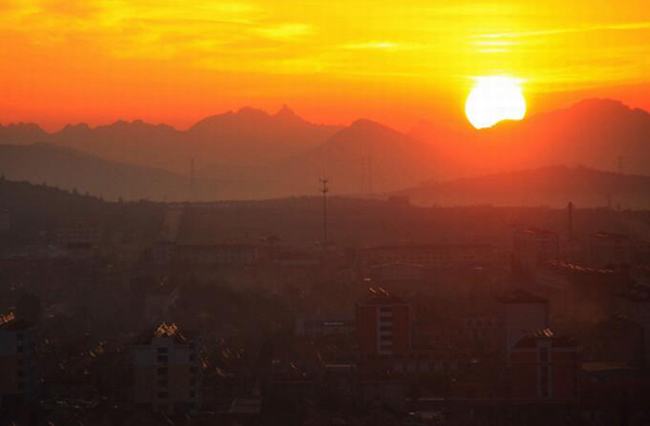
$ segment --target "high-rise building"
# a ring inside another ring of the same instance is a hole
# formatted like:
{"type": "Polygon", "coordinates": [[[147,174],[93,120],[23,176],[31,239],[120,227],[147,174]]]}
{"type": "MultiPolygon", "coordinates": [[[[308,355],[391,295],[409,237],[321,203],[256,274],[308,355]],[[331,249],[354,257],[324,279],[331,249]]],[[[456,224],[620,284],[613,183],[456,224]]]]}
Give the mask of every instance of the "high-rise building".
{"type": "Polygon", "coordinates": [[[558,260],[559,258],[559,237],[557,233],[547,230],[532,228],[528,228],[515,231],[513,245],[513,258],[522,269],[529,272],[535,272],[538,266],[544,262],[558,260]]]}
{"type": "Polygon", "coordinates": [[[510,371],[510,397],[514,399],[567,401],[574,400],[577,396],[578,349],[576,344],[571,339],[554,336],[550,330],[546,329],[520,339],[510,353],[509,367],[510,371]]]}
{"type": "Polygon", "coordinates": [[[11,228],[11,216],[9,210],[4,209],[0,209],[0,233],[10,232],[11,228]]]}
{"type": "Polygon", "coordinates": [[[134,378],[133,399],[136,404],[150,406],[156,411],[171,412],[181,412],[195,409],[199,406],[200,398],[199,394],[201,374],[195,342],[184,336],[174,323],[162,323],[154,330],[143,335],[136,343],[133,348],[133,370],[134,378]]]}
{"type": "Polygon", "coordinates": [[[505,328],[505,334],[506,352],[509,353],[518,342],[522,338],[540,330],[549,328],[549,308],[547,300],[532,294],[524,290],[516,289],[501,296],[499,300],[502,306],[503,324],[505,328]]]}
{"type": "Polygon", "coordinates": [[[32,400],[36,395],[37,383],[34,365],[34,351],[33,324],[25,320],[16,318],[13,313],[0,316],[0,406],[12,406],[32,400]]]}
{"type": "Polygon", "coordinates": [[[411,349],[413,316],[412,307],[402,299],[391,294],[382,289],[377,290],[371,289],[370,294],[356,304],[356,326],[359,349],[363,357],[400,355],[408,353],[411,349]]]}

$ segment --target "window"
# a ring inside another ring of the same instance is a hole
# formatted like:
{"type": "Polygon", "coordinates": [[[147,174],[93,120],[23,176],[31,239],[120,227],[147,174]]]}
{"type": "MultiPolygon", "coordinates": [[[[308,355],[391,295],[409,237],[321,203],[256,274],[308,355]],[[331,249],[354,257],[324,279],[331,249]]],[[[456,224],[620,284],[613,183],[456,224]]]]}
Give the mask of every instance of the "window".
{"type": "Polygon", "coordinates": [[[168,356],[166,355],[158,355],[157,360],[160,363],[167,363],[168,361],[168,356]]]}
{"type": "Polygon", "coordinates": [[[160,375],[166,375],[168,371],[167,367],[159,367],[157,370],[157,374],[160,375]]]}
{"type": "Polygon", "coordinates": [[[168,387],[168,380],[166,379],[162,379],[158,381],[158,386],[161,387],[168,387]]]}
{"type": "Polygon", "coordinates": [[[158,392],[157,396],[159,397],[157,398],[164,399],[168,398],[169,395],[168,392],[158,392]]]}
{"type": "Polygon", "coordinates": [[[158,353],[160,354],[164,353],[168,353],[168,348],[166,347],[158,347],[157,350],[158,353]]]}

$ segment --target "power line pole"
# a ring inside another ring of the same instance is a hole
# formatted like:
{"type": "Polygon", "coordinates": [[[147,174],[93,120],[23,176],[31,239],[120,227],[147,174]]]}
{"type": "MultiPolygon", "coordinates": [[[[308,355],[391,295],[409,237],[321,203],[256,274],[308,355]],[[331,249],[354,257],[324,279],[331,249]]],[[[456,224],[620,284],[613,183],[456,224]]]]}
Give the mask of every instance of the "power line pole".
{"type": "Polygon", "coordinates": [[[328,235],[328,231],[327,208],[327,195],[329,191],[329,186],[328,188],[329,179],[322,177],[324,178],[320,178],[320,182],[321,186],[320,191],[322,195],[322,202],[323,218],[322,216],[323,224],[322,222],[323,230],[323,247],[327,243],[328,235]]]}

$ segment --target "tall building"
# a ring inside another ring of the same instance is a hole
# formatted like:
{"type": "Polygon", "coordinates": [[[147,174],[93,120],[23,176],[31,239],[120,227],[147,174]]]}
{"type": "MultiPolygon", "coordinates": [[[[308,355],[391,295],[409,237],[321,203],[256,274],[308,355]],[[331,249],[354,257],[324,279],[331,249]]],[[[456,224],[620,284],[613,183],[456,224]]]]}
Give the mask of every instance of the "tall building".
{"type": "Polygon", "coordinates": [[[11,228],[11,215],[9,211],[9,210],[4,209],[0,209],[0,233],[10,232],[11,228]]]}
{"type": "Polygon", "coordinates": [[[599,266],[622,265],[628,265],[632,263],[633,257],[633,245],[631,239],[625,235],[601,232],[591,235],[589,243],[590,261],[592,265],[599,266]]]}
{"type": "Polygon", "coordinates": [[[559,237],[557,233],[546,230],[534,228],[528,228],[515,231],[513,245],[513,257],[517,264],[526,271],[531,272],[535,272],[538,266],[546,261],[558,260],[559,256],[559,237]]]}
{"type": "Polygon", "coordinates": [[[510,398],[515,399],[536,400],[571,401],[577,397],[578,365],[578,347],[571,339],[554,336],[550,330],[546,329],[529,335],[520,339],[511,351],[509,360],[510,376],[510,398]]]}
{"type": "Polygon", "coordinates": [[[506,352],[509,354],[516,344],[524,337],[530,334],[549,327],[549,308],[547,300],[532,294],[524,290],[517,289],[506,293],[499,300],[502,306],[503,324],[505,328],[505,332],[506,352]]]}
{"type": "Polygon", "coordinates": [[[411,351],[413,314],[412,307],[403,300],[381,289],[377,290],[370,289],[370,294],[356,304],[356,326],[359,349],[363,357],[403,355],[411,351]]]}
{"type": "Polygon", "coordinates": [[[34,364],[34,347],[33,324],[25,320],[18,319],[11,313],[6,315],[0,315],[0,406],[15,406],[21,403],[29,401],[35,398],[37,389],[37,383],[34,364]]]}
{"type": "Polygon", "coordinates": [[[200,402],[200,383],[201,375],[195,343],[184,336],[174,323],[162,323],[156,329],[141,336],[133,347],[133,399],[136,404],[148,406],[157,411],[170,412],[181,412],[196,409],[200,402]]]}

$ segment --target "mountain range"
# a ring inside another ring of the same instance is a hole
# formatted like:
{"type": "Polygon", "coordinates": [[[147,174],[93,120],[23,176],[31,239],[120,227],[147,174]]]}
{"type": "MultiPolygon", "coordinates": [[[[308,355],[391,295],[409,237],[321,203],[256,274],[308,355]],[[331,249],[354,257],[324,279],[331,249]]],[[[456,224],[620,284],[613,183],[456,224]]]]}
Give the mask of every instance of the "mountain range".
{"type": "Polygon", "coordinates": [[[167,125],[119,121],[110,125],[91,127],[85,124],[70,125],[50,134],[31,122],[0,127],[0,171],[9,178],[73,188],[109,198],[144,198],[165,200],[252,199],[317,193],[319,176],[329,176],[333,193],[358,195],[393,192],[432,180],[436,182],[558,165],[577,166],[650,176],[650,116],[646,111],[630,108],[616,101],[594,99],[582,101],[568,108],[535,115],[521,121],[503,122],[492,128],[478,131],[461,126],[454,126],[443,120],[421,123],[409,132],[401,132],[370,120],[358,120],[347,126],[322,125],[308,122],[286,107],[272,114],[251,107],[207,117],[184,131],[167,125]]]}

